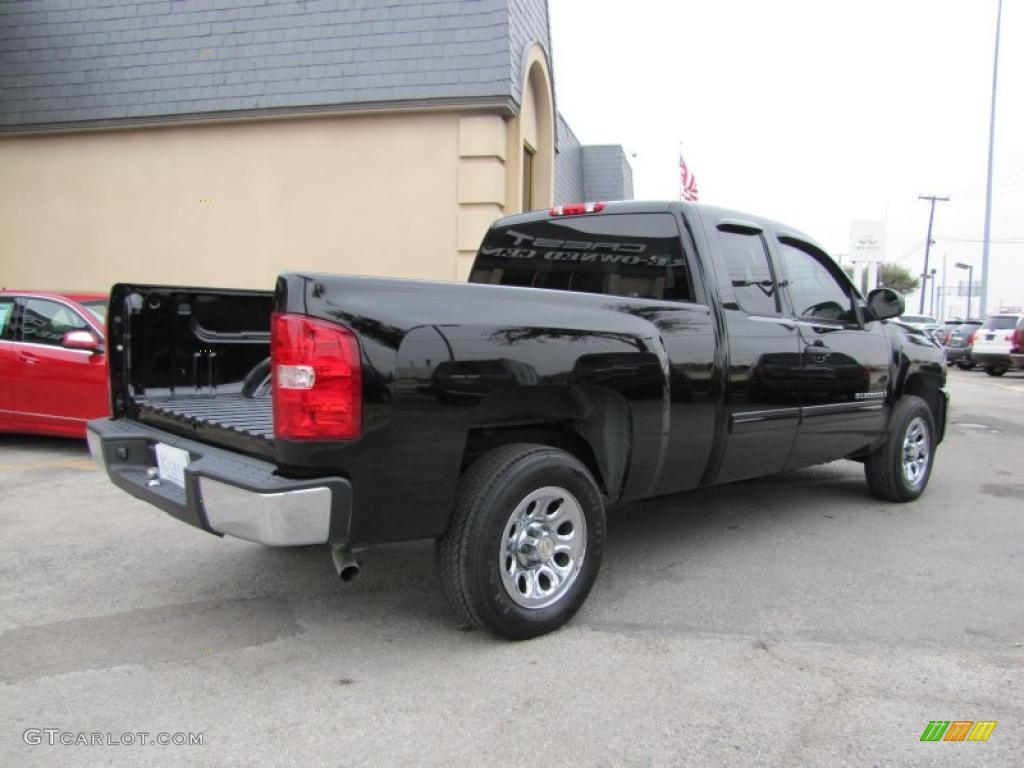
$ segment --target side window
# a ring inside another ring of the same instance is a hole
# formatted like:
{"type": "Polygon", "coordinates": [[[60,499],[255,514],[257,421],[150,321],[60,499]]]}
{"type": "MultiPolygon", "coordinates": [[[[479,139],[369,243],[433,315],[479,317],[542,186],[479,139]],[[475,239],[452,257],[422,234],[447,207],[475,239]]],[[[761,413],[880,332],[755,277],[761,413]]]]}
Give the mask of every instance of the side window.
{"type": "Polygon", "coordinates": [[[842,323],[857,322],[850,293],[836,278],[820,259],[827,258],[824,254],[818,255],[792,242],[780,242],[779,250],[789,289],[797,316],[826,321],[842,323]]]}
{"type": "Polygon", "coordinates": [[[0,298],[0,340],[11,340],[13,337],[13,319],[15,306],[12,298],[0,298]]]}
{"type": "Polygon", "coordinates": [[[777,314],[779,310],[777,285],[771,270],[767,249],[761,234],[734,231],[719,229],[719,236],[723,256],[733,290],[740,308],[751,314],[777,314]]]}
{"type": "Polygon", "coordinates": [[[66,306],[57,302],[40,299],[29,299],[25,302],[21,320],[21,341],[58,346],[61,344],[64,334],[71,330],[88,329],[88,324],[75,312],[66,306]]]}

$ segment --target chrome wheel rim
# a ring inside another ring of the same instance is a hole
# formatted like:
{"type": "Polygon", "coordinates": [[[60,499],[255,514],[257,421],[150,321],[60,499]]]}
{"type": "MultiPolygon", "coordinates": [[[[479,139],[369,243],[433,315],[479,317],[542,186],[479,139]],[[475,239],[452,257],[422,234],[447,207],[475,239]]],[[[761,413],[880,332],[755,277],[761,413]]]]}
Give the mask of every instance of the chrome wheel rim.
{"type": "Polygon", "coordinates": [[[924,480],[928,465],[930,453],[929,435],[927,425],[921,417],[916,417],[909,424],[904,437],[902,462],[904,479],[912,487],[918,487],[924,480]]]}
{"type": "Polygon", "coordinates": [[[506,592],[515,603],[525,608],[538,609],[552,605],[564,597],[576,579],[584,562],[587,540],[586,519],[577,498],[563,487],[547,486],[533,491],[517,504],[502,530],[498,565],[506,592]]]}

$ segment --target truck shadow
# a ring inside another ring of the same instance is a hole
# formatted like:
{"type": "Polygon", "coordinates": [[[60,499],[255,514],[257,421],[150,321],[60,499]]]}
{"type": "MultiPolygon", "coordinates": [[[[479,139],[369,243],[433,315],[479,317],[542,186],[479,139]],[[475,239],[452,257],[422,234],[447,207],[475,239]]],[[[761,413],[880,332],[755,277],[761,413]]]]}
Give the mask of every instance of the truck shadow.
{"type": "MultiPolygon", "coordinates": [[[[804,535],[810,525],[858,513],[867,505],[878,504],[868,495],[859,463],[838,462],[761,479],[617,506],[608,511],[608,538],[596,595],[609,590],[642,588],[636,581],[671,568],[682,557],[726,556],[731,545],[742,537],[746,548],[773,547],[773,537],[804,535]]],[[[346,632],[359,631],[352,622],[367,621],[376,626],[386,623],[397,633],[425,630],[424,623],[440,633],[458,628],[444,602],[434,564],[433,542],[421,541],[375,547],[356,554],[362,568],[359,578],[343,584],[336,577],[325,548],[271,549],[250,546],[234,551],[231,562],[220,562],[219,573],[258,574],[258,585],[248,581],[247,592],[267,590],[272,594],[288,583],[317,605],[315,620],[346,632]]]]}
{"type": "Polygon", "coordinates": [[[670,535],[685,535],[689,532],[705,534],[710,529],[734,530],[747,524],[763,521],[769,514],[777,524],[799,526],[807,516],[820,517],[850,504],[875,502],[868,493],[861,465],[853,462],[843,461],[819,466],[617,506],[608,511],[609,532],[618,546],[631,541],[670,535]]]}
{"type": "Polygon", "coordinates": [[[0,433],[0,452],[17,451],[49,458],[59,457],[76,458],[88,457],[89,453],[85,439],[33,435],[0,433]]]}

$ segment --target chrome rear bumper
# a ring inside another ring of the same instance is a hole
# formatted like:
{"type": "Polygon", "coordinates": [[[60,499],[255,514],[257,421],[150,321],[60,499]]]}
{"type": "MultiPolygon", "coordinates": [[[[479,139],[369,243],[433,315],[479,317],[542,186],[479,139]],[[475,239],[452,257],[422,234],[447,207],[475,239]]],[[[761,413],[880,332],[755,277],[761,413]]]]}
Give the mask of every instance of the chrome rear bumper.
{"type": "Polygon", "coordinates": [[[227,535],[272,546],[298,546],[348,540],[352,503],[352,489],[348,481],[339,477],[293,479],[280,477],[274,464],[180,437],[138,422],[122,419],[99,419],[88,423],[87,440],[91,454],[117,486],[134,496],[155,505],[178,519],[217,535],[227,535]],[[184,470],[184,486],[157,477],[155,447],[159,442],[188,452],[189,460],[184,470]]]}

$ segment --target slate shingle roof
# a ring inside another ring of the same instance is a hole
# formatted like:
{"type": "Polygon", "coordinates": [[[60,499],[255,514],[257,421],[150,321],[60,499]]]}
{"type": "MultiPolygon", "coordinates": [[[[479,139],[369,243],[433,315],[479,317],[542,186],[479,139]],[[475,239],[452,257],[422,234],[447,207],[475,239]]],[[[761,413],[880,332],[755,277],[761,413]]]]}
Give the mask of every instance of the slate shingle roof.
{"type": "Polygon", "coordinates": [[[300,0],[280,3],[255,0],[4,0],[0,3],[0,130],[91,121],[177,117],[227,112],[302,109],[432,100],[506,103],[515,110],[521,96],[521,53],[534,39],[550,50],[546,0],[300,0]]]}

